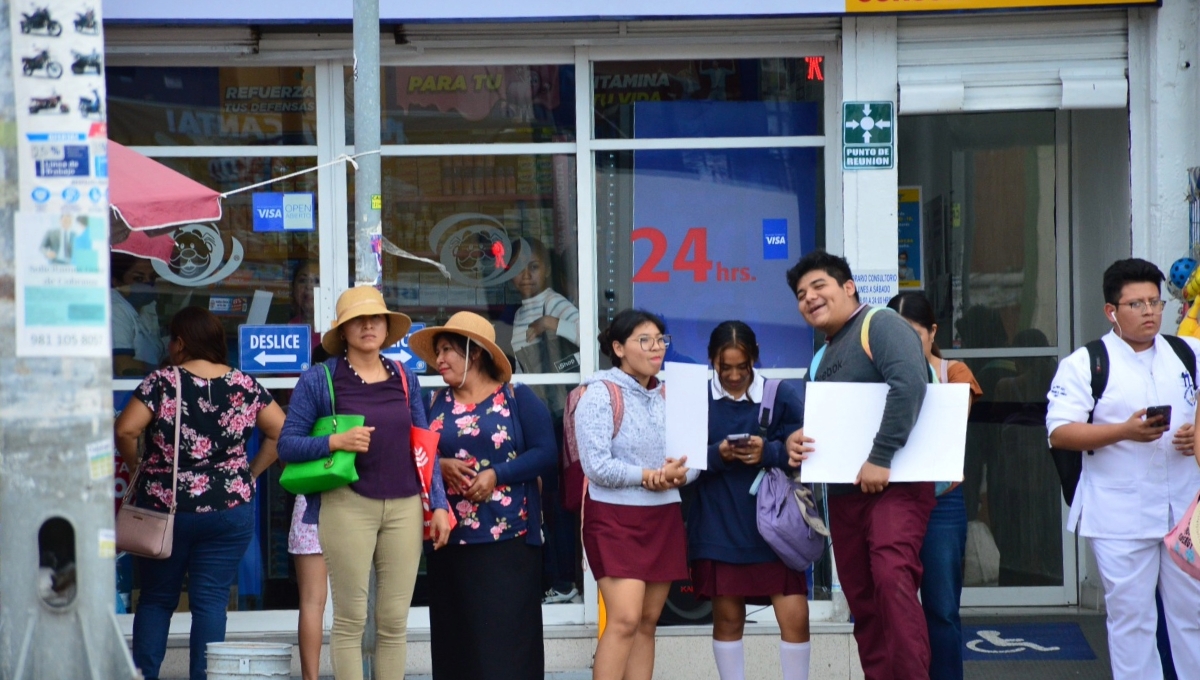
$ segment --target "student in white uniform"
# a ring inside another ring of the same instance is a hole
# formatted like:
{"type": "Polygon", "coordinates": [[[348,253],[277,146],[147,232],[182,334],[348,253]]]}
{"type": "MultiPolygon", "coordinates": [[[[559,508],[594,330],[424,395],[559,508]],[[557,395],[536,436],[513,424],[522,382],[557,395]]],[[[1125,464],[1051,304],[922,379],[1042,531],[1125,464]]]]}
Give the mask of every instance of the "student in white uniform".
{"type": "MultiPolygon", "coordinates": [[[[1105,589],[1110,656],[1114,680],[1145,680],[1164,677],[1156,644],[1155,588],[1161,591],[1176,669],[1181,680],[1200,680],[1200,581],[1187,576],[1168,556],[1162,541],[1200,490],[1200,468],[1195,464],[1193,451],[1196,390],[1187,369],[1171,346],[1159,334],[1164,303],[1161,297],[1162,271],[1141,258],[1116,261],[1103,275],[1104,313],[1114,330],[1101,339],[1109,357],[1109,378],[1099,401],[1093,402],[1087,349],[1078,349],[1060,364],[1050,390],[1047,424],[1051,446],[1095,453],[1083,455],[1083,471],[1068,519],[1068,529],[1090,540],[1105,589]],[[1171,406],[1170,423],[1159,417],[1146,418],[1147,407],[1171,406]],[[1087,422],[1094,405],[1093,423],[1087,422]]],[[[1185,338],[1193,352],[1200,351],[1200,342],[1185,338]]]]}

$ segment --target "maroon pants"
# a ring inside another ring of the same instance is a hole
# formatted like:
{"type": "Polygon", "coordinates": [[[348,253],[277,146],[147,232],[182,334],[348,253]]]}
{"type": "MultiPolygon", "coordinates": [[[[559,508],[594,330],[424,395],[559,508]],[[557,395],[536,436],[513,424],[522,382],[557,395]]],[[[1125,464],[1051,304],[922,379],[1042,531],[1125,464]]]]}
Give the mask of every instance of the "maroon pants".
{"type": "Polygon", "coordinates": [[[919,557],[930,515],[936,503],[933,483],[896,483],[877,494],[854,493],[829,497],[832,543],[838,575],[854,621],[854,634],[866,680],[927,680],[930,660],[929,638],[924,615],[918,596],[923,569],[919,557]]]}

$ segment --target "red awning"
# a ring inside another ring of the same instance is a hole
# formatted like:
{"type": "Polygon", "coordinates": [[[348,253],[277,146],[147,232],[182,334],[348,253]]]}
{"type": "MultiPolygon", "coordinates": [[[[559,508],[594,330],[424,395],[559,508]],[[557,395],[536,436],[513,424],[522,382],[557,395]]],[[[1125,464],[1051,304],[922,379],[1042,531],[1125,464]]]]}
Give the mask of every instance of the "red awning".
{"type": "Polygon", "coordinates": [[[219,193],[162,164],[109,140],[108,147],[109,193],[112,209],[132,230],[139,231],[182,225],[197,222],[217,222],[222,216],[219,193]]]}

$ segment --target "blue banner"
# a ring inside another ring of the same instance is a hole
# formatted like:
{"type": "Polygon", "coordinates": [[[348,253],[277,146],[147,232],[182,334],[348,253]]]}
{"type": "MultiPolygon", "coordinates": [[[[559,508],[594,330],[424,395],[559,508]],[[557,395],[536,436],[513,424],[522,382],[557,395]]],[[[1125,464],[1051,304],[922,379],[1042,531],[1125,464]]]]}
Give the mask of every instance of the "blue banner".
{"type": "MultiPolygon", "coordinates": [[[[724,320],[741,320],[754,328],[760,344],[760,367],[807,367],[812,357],[813,332],[800,316],[794,296],[787,288],[785,273],[803,253],[815,248],[819,196],[818,179],[823,173],[821,150],[810,148],[638,151],[634,157],[633,305],[662,315],[674,340],[668,359],[707,363],[707,345],[712,329],[724,320]]],[[[662,117],[662,108],[650,106],[636,116],[637,137],[655,137],[681,115],[688,102],[675,102],[673,118],[662,117]]],[[[755,126],[756,119],[740,124],[732,107],[723,109],[696,102],[707,118],[726,111],[730,118],[721,124],[736,133],[739,125],[755,126]]],[[[808,124],[793,110],[793,125],[802,128],[808,124]]],[[[818,115],[814,104],[805,115],[818,115]]]]}

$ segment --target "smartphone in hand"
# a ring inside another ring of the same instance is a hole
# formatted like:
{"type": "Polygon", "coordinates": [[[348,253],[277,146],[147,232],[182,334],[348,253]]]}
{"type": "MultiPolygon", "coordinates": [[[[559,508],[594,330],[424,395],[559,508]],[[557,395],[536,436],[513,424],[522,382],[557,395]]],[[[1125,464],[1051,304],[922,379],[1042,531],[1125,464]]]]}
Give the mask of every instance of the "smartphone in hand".
{"type": "Polygon", "coordinates": [[[1169,428],[1171,423],[1172,405],[1164,405],[1162,406],[1152,406],[1147,408],[1145,418],[1148,420],[1162,416],[1162,421],[1159,426],[1169,428]]]}
{"type": "Polygon", "coordinates": [[[747,433],[740,433],[738,434],[733,434],[727,435],[726,440],[730,445],[735,447],[748,445],[751,435],[747,433]]]}

